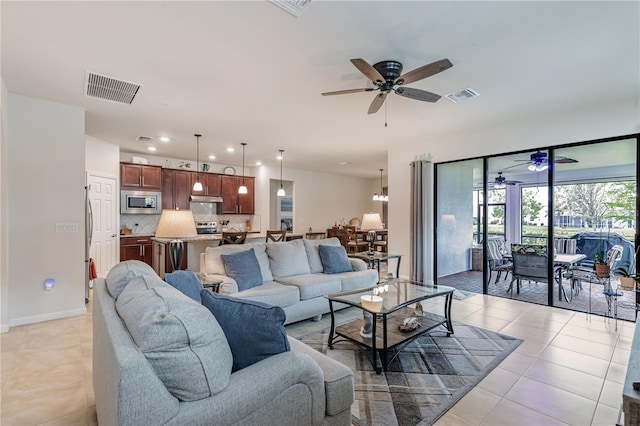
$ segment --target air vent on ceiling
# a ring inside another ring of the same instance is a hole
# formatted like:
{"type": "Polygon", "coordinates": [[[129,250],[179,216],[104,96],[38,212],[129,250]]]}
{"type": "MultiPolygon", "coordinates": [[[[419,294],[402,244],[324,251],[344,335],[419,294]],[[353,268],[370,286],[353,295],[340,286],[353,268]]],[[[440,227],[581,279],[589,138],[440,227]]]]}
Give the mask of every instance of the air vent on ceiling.
{"type": "Polygon", "coordinates": [[[458,92],[447,95],[446,96],[448,99],[455,103],[479,96],[479,93],[475,92],[472,88],[467,88],[463,90],[458,92]]]}
{"type": "Polygon", "coordinates": [[[135,97],[141,86],[137,84],[115,79],[110,77],[86,71],[85,76],[85,95],[89,97],[120,103],[131,104],[135,97]]]}
{"type": "Polygon", "coordinates": [[[136,138],[137,141],[144,142],[149,142],[153,139],[151,137],[143,136],[141,135],[136,138]]]}
{"type": "Polygon", "coordinates": [[[300,17],[303,12],[310,6],[311,0],[269,0],[274,4],[278,6],[296,17],[300,17]]]}

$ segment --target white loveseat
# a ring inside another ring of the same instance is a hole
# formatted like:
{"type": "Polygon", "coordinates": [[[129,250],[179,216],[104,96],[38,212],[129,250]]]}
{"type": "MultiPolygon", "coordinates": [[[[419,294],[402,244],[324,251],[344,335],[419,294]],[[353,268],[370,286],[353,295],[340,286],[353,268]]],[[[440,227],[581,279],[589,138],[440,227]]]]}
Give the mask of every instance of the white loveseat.
{"type": "Polygon", "coordinates": [[[286,242],[268,243],[256,243],[237,245],[225,245],[207,248],[200,258],[201,272],[212,278],[218,278],[222,280],[219,293],[231,296],[259,301],[282,307],[286,314],[286,324],[320,316],[330,311],[328,300],[324,296],[332,293],[372,287],[379,281],[377,271],[368,269],[366,263],[359,259],[349,259],[353,271],[326,275],[319,252],[319,245],[341,246],[337,237],[319,240],[300,239],[286,242]],[[239,252],[252,249],[255,251],[263,281],[261,285],[239,292],[237,283],[226,274],[221,255],[239,252]]]}

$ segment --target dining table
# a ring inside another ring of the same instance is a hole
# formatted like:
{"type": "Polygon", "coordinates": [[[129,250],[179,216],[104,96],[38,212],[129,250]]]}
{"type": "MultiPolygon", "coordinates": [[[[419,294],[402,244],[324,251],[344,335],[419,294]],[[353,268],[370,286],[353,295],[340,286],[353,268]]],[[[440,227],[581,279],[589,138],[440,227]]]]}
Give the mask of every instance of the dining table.
{"type": "Polygon", "coordinates": [[[558,289],[558,300],[562,301],[564,297],[565,302],[569,302],[566,293],[562,284],[562,273],[580,261],[586,258],[586,254],[561,254],[559,253],[554,255],[554,265],[557,272],[557,280],[559,288],[558,289]]]}

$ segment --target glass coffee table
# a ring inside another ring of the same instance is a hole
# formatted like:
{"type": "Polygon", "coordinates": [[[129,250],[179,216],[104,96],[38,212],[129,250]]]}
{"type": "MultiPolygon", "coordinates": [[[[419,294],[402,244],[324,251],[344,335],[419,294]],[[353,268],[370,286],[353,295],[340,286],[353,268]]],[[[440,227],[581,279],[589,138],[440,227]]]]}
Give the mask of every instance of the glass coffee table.
{"type": "Polygon", "coordinates": [[[443,326],[448,337],[454,333],[451,318],[451,310],[454,288],[440,285],[436,286],[398,279],[381,283],[371,288],[344,292],[326,295],[330,303],[331,325],[328,343],[328,348],[333,349],[333,344],[342,339],[350,341],[372,352],[372,364],[377,374],[387,370],[389,364],[402,348],[416,338],[438,327],[443,326]],[[334,303],[341,303],[357,307],[363,311],[363,318],[354,320],[336,327],[334,312],[334,303]],[[444,297],[443,315],[422,311],[422,301],[436,297],[444,297]],[[402,331],[400,327],[406,318],[413,318],[420,325],[412,331],[402,331]],[[363,306],[362,296],[373,296],[379,296],[382,300],[379,306],[373,306],[365,301],[363,306]],[[361,333],[368,326],[371,318],[376,318],[371,327],[370,337],[361,333]],[[392,359],[388,360],[388,352],[393,349],[397,352],[392,359]],[[380,356],[381,366],[377,364],[380,356]]]}

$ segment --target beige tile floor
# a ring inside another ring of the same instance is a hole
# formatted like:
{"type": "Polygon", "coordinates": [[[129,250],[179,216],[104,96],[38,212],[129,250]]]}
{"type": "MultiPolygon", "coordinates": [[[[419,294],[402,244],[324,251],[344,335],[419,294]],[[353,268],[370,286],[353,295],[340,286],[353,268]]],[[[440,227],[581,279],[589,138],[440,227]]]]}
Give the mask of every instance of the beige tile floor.
{"type": "MultiPolygon", "coordinates": [[[[616,422],[629,352],[635,324],[619,321],[617,332],[614,322],[597,316],[588,317],[584,314],[490,296],[476,295],[464,300],[455,300],[453,304],[454,320],[520,337],[525,341],[476,387],[438,421],[436,425],[612,425],[616,422]]],[[[92,385],[92,319],[89,315],[17,327],[1,335],[1,376],[2,396],[0,421],[2,425],[89,425],[97,423],[92,385]]],[[[320,322],[306,321],[287,327],[289,334],[298,336],[329,325],[330,318],[326,314],[320,322]]],[[[341,320],[359,314],[351,309],[339,312],[341,320]]],[[[430,308],[439,309],[437,298],[430,308]]]]}

